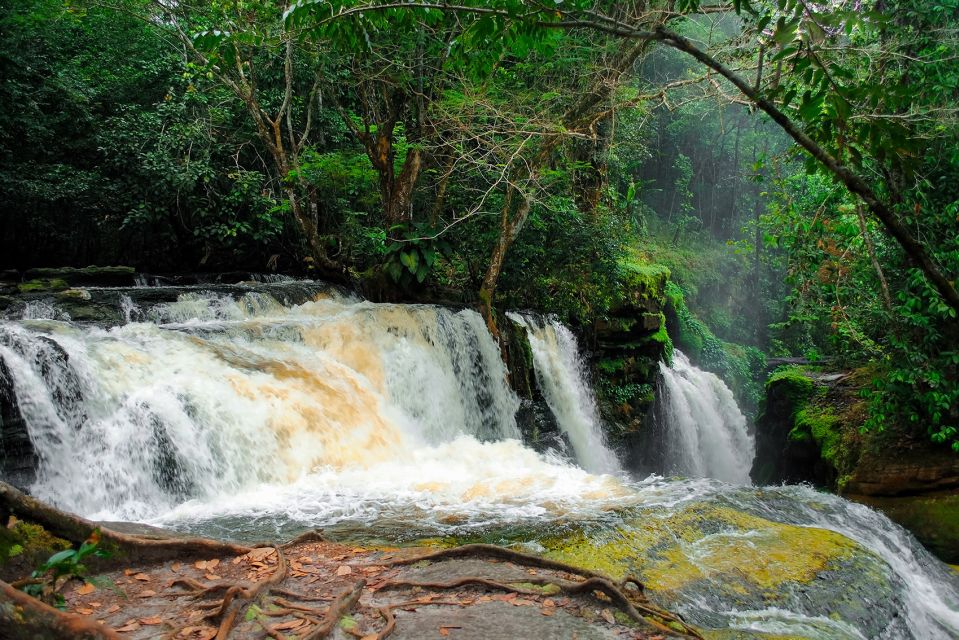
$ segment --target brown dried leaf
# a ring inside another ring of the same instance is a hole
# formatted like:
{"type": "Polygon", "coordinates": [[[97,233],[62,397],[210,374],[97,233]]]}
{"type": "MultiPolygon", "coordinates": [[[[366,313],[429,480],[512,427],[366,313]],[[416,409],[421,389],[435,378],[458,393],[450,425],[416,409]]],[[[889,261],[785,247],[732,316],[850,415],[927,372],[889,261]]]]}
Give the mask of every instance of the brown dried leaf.
{"type": "Polygon", "coordinates": [[[214,569],[220,563],[220,559],[213,559],[207,561],[207,566],[205,567],[209,570],[214,569]]]}
{"type": "Polygon", "coordinates": [[[74,610],[77,614],[84,615],[92,615],[94,612],[94,610],[90,608],[77,608],[74,610]]]}
{"type": "Polygon", "coordinates": [[[182,567],[182,563],[178,561],[177,562],[173,562],[171,566],[171,570],[176,573],[178,573],[182,567]]]}
{"type": "Polygon", "coordinates": [[[194,563],[195,568],[196,568],[200,570],[205,570],[207,567],[207,561],[203,560],[199,560],[194,563]]]}
{"type": "Polygon", "coordinates": [[[156,591],[152,590],[145,590],[141,592],[140,592],[137,597],[142,598],[147,598],[152,597],[157,595],[156,591]]]}
{"type": "Polygon", "coordinates": [[[121,627],[114,629],[118,632],[130,632],[138,630],[141,626],[137,620],[131,620],[121,627]]]}
{"type": "Polygon", "coordinates": [[[340,577],[350,575],[352,572],[352,568],[348,565],[341,565],[336,571],[336,575],[340,577]]]}
{"type": "Polygon", "coordinates": [[[109,614],[111,614],[115,612],[120,610],[120,606],[116,604],[112,605],[104,611],[104,613],[109,614]]]}
{"type": "Polygon", "coordinates": [[[134,580],[142,581],[146,582],[151,580],[150,576],[144,573],[138,573],[133,576],[134,580]]]}
{"type": "Polygon", "coordinates": [[[262,561],[270,557],[275,553],[275,549],[271,547],[262,547],[251,550],[246,556],[253,561],[262,561]]]}
{"type": "Polygon", "coordinates": [[[207,580],[212,581],[216,581],[221,580],[221,577],[215,574],[210,573],[208,573],[203,577],[207,580]]]}
{"type": "Polygon", "coordinates": [[[125,569],[124,572],[123,572],[125,576],[130,576],[137,572],[134,571],[134,570],[127,568],[129,569],[125,569]]]}
{"type": "Polygon", "coordinates": [[[608,623],[612,625],[616,623],[615,619],[612,613],[609,609],[603,609],[601,612],[601,617],[608,623]]]}
{"type": "Polygon", "coordinates": [[[306,624],[306,621],[301,619],[296,619],[278,624],[272,626],[273,629],[279,631],[286,630],[290,630],[298,628],[306,624]]]}
{"type": "Polygon", "coordinates": [[[89,602],[88,605],[89,606],[93,608],[98,608],[102,606],[102,603],[98,602],[89,602]]]}
{"type": "Polygon", "coordinates": [[[448,636],[449,634],[449,629],[448,629],[444,627],[440,627],[439,630],[439,634],[444,637],[448,636]]]}
{"type": "Polygon", "coordinates": [[[545,598],[542,603],[544,607],[554,607],[556,606],[556,602],[549,598],[545,598]]]}
{"type": "Polygon", "coordinates": [[[515,606],[531,606],[536,604],[534,601],[526,599],[520,598],[516,598],[511,601],[511,604],[515,606]]]}
{"type": "Polygon", "coordinates": [[[556,609],[555,607],[552,607],[548,608],[543,608],[540,613],[545,616],[552,616],[556,613],[556,609]]]}
{"type": "Polygon", "coordinates": [[[162,624],[162,618],[158,616],[148,617],[138,619],[142,624],[147,625],[157,625],[162,624]]]}
{"type": "Polygon", "coordinates": [[[83,583],[83,585],[76,589],[76,593],[79,595],[88,595],[96,590],[96,586],[89,582],[83,583]]]}

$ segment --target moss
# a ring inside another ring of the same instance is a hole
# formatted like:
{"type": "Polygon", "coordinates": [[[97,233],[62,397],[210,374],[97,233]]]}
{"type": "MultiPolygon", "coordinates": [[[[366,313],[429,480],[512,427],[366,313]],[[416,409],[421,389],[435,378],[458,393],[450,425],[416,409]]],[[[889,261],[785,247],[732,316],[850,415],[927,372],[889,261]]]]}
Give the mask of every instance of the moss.
{"type": "Polygon", "coordinates": [[[69,288],[68,284],[64,279],[55,278],[46,280],[36,279],[18,284],[18,288],[21,293],[25,293],[49,291],[57,291],[69,288]]]}
{"type": "Polygon", "coordinates": [[[638,292],[642,298],[662,302],[666,287],[671,275],[669,269],[663,265],[657,264],[647,264],[631,261],[621,263],[623,286],[629,293],[638,292]]]}
{"type": "Polygon", "coordinates": [[[21,521],[17,521],[12,527],[6,528],[0,527],[0,579],[8,579],[25,574],[49,558],[53,553],[71,547],[70,543],[52,535],[40,526],[21,521]]]}
{"type": "Polygon", "coordinates": [[[777,392],[782,393],[784,397],[792,402],[796,410],[815,393],[815,383],[804,372],[801,367],[780,367],[767,380],[766,385],[767,395],[773,387],[778,387],[777,392]]]}
{"type": "Polygon", "coordinates": [[[790,440],[798,440],[813,441],[818,445],[820,452],[820,457],[831,464],[836,469],[840,468],[840,457],[842,453],[842,440],[841,419],[828,407],[810,404],[796,412],[794,425],[789,434],[790,440]]]}
{"type": "Polygon", "coordinates": [[[707,579],[717,588],[738,592],[776,593],[785,583],[807,583],[860,549],[856,544],[838,533],[823,529],[795,526],[770,521],[726,507],[711,505],[697,505],[665,518],[649,517],[634,522],[600,539],[579,533],[559,539],[545,541],[547,556],[604,572],[619,580],[635,570],[650,591],[675,592],[707,579]]]}
{"type": "Polygon", "coordinates": [[[664,360],[669,364],[673,363],[672,362],[674,346],[673,342],[667,330],[665,319],[664,316],[659,329],[659,330],[648,338],[652,341],[663,345],[664,360]]]}

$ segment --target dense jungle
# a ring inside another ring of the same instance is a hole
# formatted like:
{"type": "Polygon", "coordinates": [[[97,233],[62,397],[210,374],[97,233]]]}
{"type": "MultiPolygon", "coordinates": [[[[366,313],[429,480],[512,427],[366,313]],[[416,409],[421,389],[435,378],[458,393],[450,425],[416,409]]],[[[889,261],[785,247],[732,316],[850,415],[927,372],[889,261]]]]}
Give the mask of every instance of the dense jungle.
{"type": "Polygon", "coordinates": [[[493,638],[926,639],[959,635],[959,0],[488,0],[0,0],[0,638],[493,638]]]}

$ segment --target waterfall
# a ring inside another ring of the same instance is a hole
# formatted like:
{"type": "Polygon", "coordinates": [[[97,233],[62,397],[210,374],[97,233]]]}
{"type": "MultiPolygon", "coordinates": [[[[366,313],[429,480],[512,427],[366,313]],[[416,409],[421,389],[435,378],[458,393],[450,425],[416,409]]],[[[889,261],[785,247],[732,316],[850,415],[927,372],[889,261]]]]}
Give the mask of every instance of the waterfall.
{"type": "Polygon", "coordinates": [[[621,470],[617,457],[606,444],[594,395],[587,381],[586,368],[575,337],[567,327],[555,320],[541,320],[528,316],[510,313],[510,318],[527,329],[537,383],[562,432],[568,437],[578,464],[588,471],[595,473],[616,473],[621,470]]]}
{"type": "Polygon", "coordinates": [[[731,391],[718,376],[695,367],[681,351],[674,350],[672,367],[660,362],[661,376],[653,426],[662,439],[662,450],[657,453],[663,456],[662,467],[665,473],[689,477],[709,477],[736,484],[750,484],[749,472],[755,452],[754,438],[747,431],[746,419],[739,408],[731,391]]]}
{"type": "Polygon", "coordinates": [[[91,517],[150,520],[176,509],[208,509],[210,504],[243,503],[243,496],[274,504],[285,491],[291,511],[312,500],[316,509],[347,514],[359,504],[379,504],[400,499],[463,506],[512,501],[515,497],[540,492],[558,506],[584,492],[603,491],[605,481],[522,447],[515,416],[520,402],[508,385],[499,350],[478,313],[431,306],[375,304],[325,292],[302,304],[285,305],[265,291],[221,293],[190,289],[173,301],[141,308],[126,295],[118,298],[127,324],[106,328],[66,321],[52,309],[31,308],[29,319],[0,323],[0,356],[12,376],[17,402],[40,464],[31,491],[38,497],[91,517]]]}
{"type": "Polygon", "coordinates": [[[955,637],[959,629],[959,579],[894,523],[865,507],[803,487],[760,488],[745,486],[753,445],[729,389],[717,377],[695,368],[677,351],[672,367],[663,366],[657,413],[670,473],[716,477],[726,481],[653,477],[638,482],[616,472],[616,459],[605,443],[574,335],[559,323],[514,315],[528,329],[538,386],[572,448],[577,465],[555,453],[538,453],[519,441],[517,396],[509,389],[498,348],[478,313],[424,305],[372,304],[312,283],[279,281],[254,284],[89,290],[98,311],[109,311],[109,320],[77,321],[89,311],[73,305],[74,321],[51,301],[22,306],[17,319],[0,320],[0,437],[0,460],[11,453],[28,466],[31,447],[37,472],[18,475],[36,497],[96,520],[136,520],[195,533],[249,541],[283,538],[318,526],[346,539],[382,544],[452,534],[474,540],[521,543],[540,550],[565,539],[604,571],[651,571],[647,585],[676,576],[684,586],[654,594],[671,599],[693,624],[750,635],[758,632],[812,639],[878,637],[899,640],[955,637]],[[813,556],[813,567],[792,567],[794,531],[774,523],[839,532],[844,540],[832,556],[813,556]],[[810,574],[768,587],[720,591],[720,581],[753,574],[760,556],[763,576],[810,574]],[[667,538],[676,541],[674,550],[657,546],[667,538]],[[19,448],[25,427],[30,447],[19,448]]]}

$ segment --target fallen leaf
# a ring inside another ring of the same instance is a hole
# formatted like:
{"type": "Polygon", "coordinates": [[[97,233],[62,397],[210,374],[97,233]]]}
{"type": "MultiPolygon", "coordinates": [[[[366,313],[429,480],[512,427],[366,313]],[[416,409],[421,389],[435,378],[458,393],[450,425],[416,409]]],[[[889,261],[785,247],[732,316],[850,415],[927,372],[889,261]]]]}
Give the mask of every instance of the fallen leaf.
{"type": "Polygon", "coordinates": [[[76,607],[75,612],[81,615],[92,615],[94,612],[94,610],[89,608],[77,608],[76,607]]]}
{"type": "Polygon", "coordinates": [[[511,604],[515,606],[531,606],[537,603],[527,599],[517,598],[511,601],[511,604]]]}
{"type": "Polygon", "coordinates": [[[359,640],[378,640],[379,636],[378,634],[370,634],[368,635],[364,636],[359,640]]]}
{"type": "Polygon", "coordinates": [[[207,565],[206,568],[208,569],[212,569],[216,567],[220,562],[220,560],[218,559],[214,559],[207,561],[207,565]]]}
{"type": "Polygon", "coordinates": [[[336,576],[346,576],[352,574],[352,568],[348,565],[341,565],[336,571],[336,576]]]}
{"type": "Polygon", "coordinates": [[[555,601],[549,598],[546,599],[542,601],[544,602],[542,603],[544,607],[555,607],[556,605],[555,601]]]}
{"type": "Polygon", "coordinates": [[[135,580],[142,581],[149,581],[151,580],[150,576],[144,573],[138,573],[133,576],[135,580]]]}
{"type": "Polygon", "coordinates": [[[141,626],[139,622],[134,620],[128,622],[123,626],[115,629],[116,631],[121,632],[129,632],[138,630],[141,626]]]}
{"type": "Polygon", "coordinates": [[[207,561],[203,560],[199,560],[194,563],[194,565],[197,569],[204,570],[207,568],[207,561]]]}
{"type": "Polygon", "coordinates": [[[109,614],[113,613],[120,610],[120,606],[116,604],[115,604],[113,605],[112,605],[104,611],[104,613],[109,614]]]}
{"type": "Polygon", "coordinates": [[[94,608],[98,608],[102,606],[102,603],[98,602],[89,602],[88,604],[89,606],[94,608]]]}
{"type": "Polygon", "coordinates": [[[157,625],[162,624],[162,618],[158,616],[151,617],[147,617],[138,619],[142,624],[147,625],[157,625]]]}
{"type": "Polygon", "coordinates": [[[96,590],[96,586],[90,582],[86,582],[80,587],[75,590],[78,595],[87,595],[91,593],[96,590]]]}
{"type": "Polygon", "coordinates": [[[449,631],[448,629],[444,627],[440,627],[439,629],[439,633],[440,635],[445,637],[449,635],[449,631]]]}
{"type": "Polygon", "coordinates": [[[602,618],[608,623],[612,625],[616,623],[615,619],[612,613],[609,609],[602,609],[601,614],[602,618]]]}
{"type": "Polygon", "coordinates": [[[278,631],[295,629],[305,625],[307,621],[300,619],[296,619],[278,624],[272,626],[273,629],[278,631]]]}
{"type": "Polygon", "coordinates": [[[180,562],[174,562],[171,566],[171,570],[178,573],[182,567],[182,563],[180,562]]]}
{"type": "Polygon", "coordinates": [[[145,590],[141,592],[140,592],[137,597],[141,598],[145,598],[152,597],[157,595],[156,591],[152,590],[145,590]]]}
{"type": "Polygon", "coordinates": [[[541,609],[541,614],[545,616],[552,616],[556,613],[556,608],[554,607],[549,607],[551,608],[547,608],[541,609]]]}
{"type": "Polygon", "coordinates": [[[128,568],[123,571],[124,575],[129,576],[134,575],[132,574],[137,573],[133,570],[128,568]]]}
{"type": "Polygon", "coordinates": [[[221,577],[215,574],[210,573],[206,573],[204,577],[208,580],[213,581],[217,581],[221,579],[221,577]]]}
{"type": "Polygon", "coordinates": [[[275,553],[275,549],[271,547],[260,547],[253,550],[246,554],[249,559],[255,561],[260,561],[264,560],[269,557],[275,553]]]}

